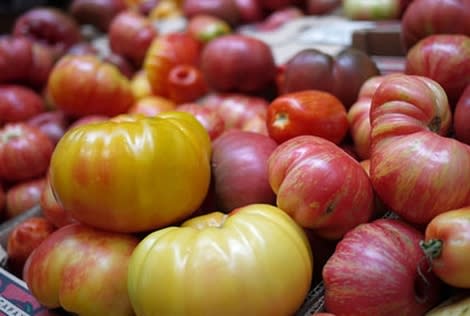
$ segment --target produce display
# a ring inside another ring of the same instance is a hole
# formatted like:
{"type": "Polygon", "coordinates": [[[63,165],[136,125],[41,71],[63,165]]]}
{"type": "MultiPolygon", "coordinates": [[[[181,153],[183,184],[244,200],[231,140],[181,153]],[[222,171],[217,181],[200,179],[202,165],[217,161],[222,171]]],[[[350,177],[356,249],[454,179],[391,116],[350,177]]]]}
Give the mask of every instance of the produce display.
{"type": "Polygon", "coordinates": [[[6,269],[24,281],[36,300],[43,306],[62,315],[170,316],[223,315],[335,316],[450,315],[469,309],[470,213],[470,2],[466,0],[142,0],[72,0],[65,10],[46,5],[21,12],[10,29],[0,36],[0,216],[10,231],[4,245],[7,255],[6,269]],[[373,56],[348,44],[340,47],[333,53],[314,45],[296,50],[280,63],[273,43],[245,30],[268,36],[305,18],[331,15],[351,22],[366,21],[377,24],[400,23],[403,71],[385,73],[373,56]],[[40,212],[17,223],[13,220],[39,206],[40,212]]]}

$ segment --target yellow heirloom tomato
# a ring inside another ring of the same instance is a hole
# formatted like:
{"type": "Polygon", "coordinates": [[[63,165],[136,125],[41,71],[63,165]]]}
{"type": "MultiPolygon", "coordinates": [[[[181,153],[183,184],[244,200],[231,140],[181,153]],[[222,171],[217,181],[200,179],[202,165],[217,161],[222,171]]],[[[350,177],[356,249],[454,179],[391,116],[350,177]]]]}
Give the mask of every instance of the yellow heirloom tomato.
{"type": "Polygon", "coordinates": [[[131,255],[128,273],[128,290],[131,303],[137,316],[175,315],[182,316],[230,316],[257,315],[282,316],[293,315],[303,302],[311,285],[313,259],[310,247],[304,232],[287,213],[276,207],[266,204],[252,204],[236,209],[228,214],[215,212],[190,219],[183,223],[181,227],[166,227],[149,234],[140,242],[131,255]]]}
{"type": "Polygon", "coordinates": [[[92,123],[70,129],[60,140],[53,153],[50,166],[50,182],[55,195],[66,211],[79,221],[102,229],[121,232],[137,232],[160,228],[187,217],[195,211],[205,198],[209,187],[211,144],[206,130],[192,115],[182,112],[166,112],[152,118],[139,115],[124,114],[104,122],[92,123]]]}

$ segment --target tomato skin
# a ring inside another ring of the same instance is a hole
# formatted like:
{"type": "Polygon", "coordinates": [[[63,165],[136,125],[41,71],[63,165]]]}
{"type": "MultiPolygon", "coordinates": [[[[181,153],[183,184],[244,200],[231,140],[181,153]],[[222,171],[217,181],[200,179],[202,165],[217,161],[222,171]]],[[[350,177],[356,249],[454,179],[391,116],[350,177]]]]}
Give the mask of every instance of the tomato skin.
{"type": "Polygon", "coordinates": [[[0,123],[25,121],[45,111],[44,101],[42,99],[40,95],[33,90],[25,86],[19,85],[0,85],[0,123]]]}
{"type": "Polygon", "coordinates": [[[40,177],[46,174],[49,164],[50,158],[54,149],[54,145],[47,135],[42,132],[39,128],[22,123],[9,123],[0,130],[0,179],[11,181],[18,181],[40,177]]]}
{"type": "Polygon", "coordinates": [[[152,95],[150,96],[143,97],[135,101],[128,111],[129,114],[141,114],[147,116],[155,116],[162,112],[167,111],[175,110],[176,106],[176,103],[169,99],[161,96],[152,95]]]}
{"type": "Polygon", "coordinates": [[[348,231],[359,224],[366,222],[371,218],[374,207],[374,196],[373,189],[368,176],[361,165],[342,149],[329,141],[317,136],[306,135],[295,137],[281,144],[273,151],[268,160],[268,174],[271,187],[276,194],[276,204],[295,219],[302,227],[312,229],[320,237],[332,240],[339,239],[348,231]]]}
{"type": "Polygon", "coordinates": [[[199,98],[203,96],[209,91],[203,75],[199,67],[185,64],[173,66],[168,75],[168,83],[167,83],[169,98],[178,104],[192,102],[196,102],[199,98]]]}
{"type": "Polygon", "coordinates": [[[424,239],[421,246],[426,254],[431,260],[434,273],[443,281],[452,286],[463,288],[470,288],[470,272],[468,268],[470,264],[470,206],[442,213],[433,218],[426,227],[424,239]]]}
{"type": "Polygon", "coordinates": [[[171,70],[174,66],[183,64],[196,65],[199,63],[201,44],[188,33],[172,33],[161,35],[154,38],[148,50],[144,61],[143,68],[147,76],[148,82],[152,90],[153,94],[161,96],[168,97],[168,76],[171,70]]]}
{"type": "Polygon", "coordinates": [[[322,272],[325,289],[325,307],[327,311],[339,316],[386,316],[395,315],[408,316],[425,315],[425,312],[438,303],[442,297],[441,282],[429,269],[424,256],[419,247],[419,241],[423,238],[423,234],[404,221],[393,219],[378,219],[374,221],[362,224],[349,231],[336,246],[335,251],[325,264],[322,272]]]}
{"type": "Polygon", "coordinates": [[[39,204],[40,197],[42,192],[45,188],[46,182],[44,178],[36,179],[18,182],[9,188],[6,194],[6,218],[8,219],[13,218],[39,204]]]}
{"type": "Polygon", "coordinates": [[[448,136],[451,125],[452,115],[445,92],[438,83],[427,77],[402,74],[389,75],[378,87],[373,97],[370,111],[371,129],[370,174],[374,188],[385,205],[404,219],[415,224],[426,224],[435,216],[443,212],[470,205],[470,147],[448,136]]]}
{"type": "Polygon", "coordinates": [[[312,273],[313,259],[307,239],[302,229],[284,212],[278,208],[267,204],[252,204],[234,210],[228,214],[216,212],[192,218],[178,227],[167,227],[149,234],[136,248],[129,263],[128,288],[131,301],[137,315],[202,315],[207,316],[224,314],[228,316],[249,315],[293,315],[304,299],[310,286],[312,273]],[[273,275],[277,279],[273,283],[273,275]]]}
{"type": "Polygon", "coordinates": [[[122,115],[103,122],[82,125],[68,131],[58,143],[51,160],[50,179],[52,187],[59,201],[77,220],[99,228],[121,232],[138,232],[161,227],[188,216],[200,206],[209,188],[211,146],[210,139],[205,129],[192,115],[182,112],[165,112],[153,117],[147,117],[140,115],[122,115]]]}
{"type": "Polygon", "coordinates": [[[15,226],[9,235],[7,241],[8,265],[11,270],[20,275],[25,262],[33,250],[45,239],[56,230],[55,226],[45,218],[41,217],[30,217],[15,226]]]}
{"type": "Polygon", "coordinates": [[[269,135],[279,143],[281,143],[296,136],[307,135],[313,135],[325,138],[337,144],[339,144],[345,136],[349,127],[346,110],[343,104],[334,96],[330,93],[316,90],[306,90],[282,95],[277,98],[269,105],[267,115],[267,126],[269,135]]]}
{"type": "Polygon", "coordinates": [[[133,95],[130,86],[130,82],[120,71],[117,67],[108,62],[100,60],[97,56],[91,55],[76,56],[72,55],[66,55],[59,60],[51,71],[47,87],[47,92],[52,103],[59,109],[71,116],[77,118],[89,115],[97,115],[113,116],[127,112],[133,101],[133,95]]]}

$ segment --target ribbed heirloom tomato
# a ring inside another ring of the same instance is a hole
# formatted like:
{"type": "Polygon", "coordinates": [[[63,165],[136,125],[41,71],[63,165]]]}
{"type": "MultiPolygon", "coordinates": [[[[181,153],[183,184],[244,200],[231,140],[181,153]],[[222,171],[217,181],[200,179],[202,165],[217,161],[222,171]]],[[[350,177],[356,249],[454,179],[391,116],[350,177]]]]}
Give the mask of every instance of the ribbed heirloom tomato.
{"type": "Polygon", "coordinates": [[[167,225],[190,215],[202,202],[208,190],[210,177],[210,162],[211,146],[208,134],[204,128],[192,115],[182,112],[166,112],[152,118],[139,115],[121,115],[104,122],[86,124],[69,130],[58,143],[51,159],[50,172],[50,183],[57,198],[63,206],[75,219],[92,226],[113,231],[126,232],[146,231],[167,225]]]}
{"type": "Polygon", "coordinates": [[[128,285],[129,297],[137,316],[174,315],[209,316],[213,315],[236,316],[244,315],[269,316],[280,316],[293,315],[302,303],[310,287],[312,275],[313,259],[308,241],[303,231],[288,214],[278,208],[268,204],[251,204],[234,210],[228,214],[215,212],[190,219],[178,227],[167,227],[149,234],[134,250],[129,263],[128,285]]]}

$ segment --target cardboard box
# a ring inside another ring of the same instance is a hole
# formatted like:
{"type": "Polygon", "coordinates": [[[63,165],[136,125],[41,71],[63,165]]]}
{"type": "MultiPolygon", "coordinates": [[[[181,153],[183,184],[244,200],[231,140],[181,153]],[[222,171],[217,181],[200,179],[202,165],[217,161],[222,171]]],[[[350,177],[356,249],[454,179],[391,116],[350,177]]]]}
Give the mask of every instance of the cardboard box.
{"type": "Polygon", "coordinates": [[[13,275],[3,268],[0,268],[0,315],[4,316],[57,316],[61,315],[42,306],[32,295],[24,282],[13,275]]]}

